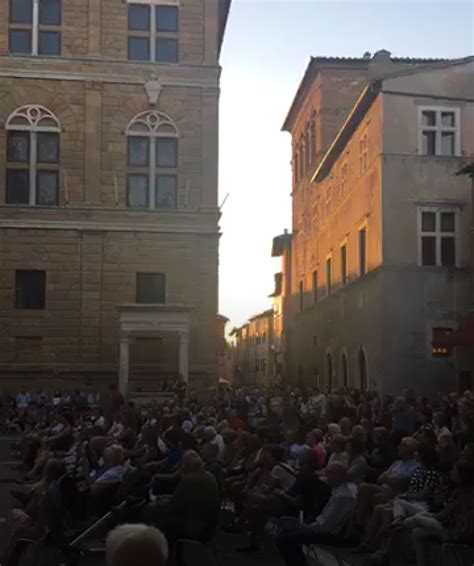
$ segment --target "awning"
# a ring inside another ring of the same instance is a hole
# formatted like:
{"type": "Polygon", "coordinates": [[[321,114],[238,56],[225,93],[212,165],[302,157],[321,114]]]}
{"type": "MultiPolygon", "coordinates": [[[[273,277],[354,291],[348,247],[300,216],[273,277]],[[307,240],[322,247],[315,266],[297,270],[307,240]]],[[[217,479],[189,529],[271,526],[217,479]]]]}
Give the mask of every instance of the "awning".
{"type": "Polygon", "coordinates": [[[433,329],[433,339],[432,344],[434,348],[474,347],[474,312],[471,312],[465,319],[458,330],[437,329],[433,329]]]}

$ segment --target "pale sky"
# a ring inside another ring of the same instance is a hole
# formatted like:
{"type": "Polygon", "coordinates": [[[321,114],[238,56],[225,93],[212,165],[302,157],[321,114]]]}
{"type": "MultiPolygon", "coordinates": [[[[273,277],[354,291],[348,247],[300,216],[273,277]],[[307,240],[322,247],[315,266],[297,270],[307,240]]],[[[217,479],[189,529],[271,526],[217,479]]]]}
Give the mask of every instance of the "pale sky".
{"type": "Polygon", "coordinates": [[[220,204],[229,192],[221,220],[220,265],[220,313],[230,318],[229,327],[243,324],[250,316],[272,306],[268,296],[273,290],[273,273],[280,270],[279,258],[271,259],[272,238],[291,226],[291,150],[289,134],[281,132],[282,125],[311,55],[361,57],[364,52],[385,49],[400,57],[463,57],[474,53],[474,0],[399,0],[395,2],[376,0],[361,2],[353,0],[233,0],[221,60],[222,67],[220,130],[220,204]]]}

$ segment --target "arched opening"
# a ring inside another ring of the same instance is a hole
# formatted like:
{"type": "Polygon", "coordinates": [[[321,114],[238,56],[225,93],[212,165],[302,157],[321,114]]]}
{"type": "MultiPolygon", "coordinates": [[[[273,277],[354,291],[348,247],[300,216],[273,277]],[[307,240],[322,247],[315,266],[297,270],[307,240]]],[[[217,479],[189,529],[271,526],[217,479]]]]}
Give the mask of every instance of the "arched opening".
{"type": "Polygon", "coordinates": [[[361,391],[363,392],[367,390],[368,380],[367,362],[366,357],[364,350],[361,347],[358,354],[358,370],[359,386],[361,391]]]}
{"type": "Polygon", "coordinates": [[[331,391],[333,386],[333,367],[332,356],[330,352],[329,351],[326,355],[326,384],[328,388],[329,391],[331,391]]]}
{"type": "Polygon", "coordinates": [[[342,377],[343,387],[347,388],[349,384],[348,368],[348,364],[347,357],[346,353],[343,353],[341,359],[341,371],[342,377]]]}

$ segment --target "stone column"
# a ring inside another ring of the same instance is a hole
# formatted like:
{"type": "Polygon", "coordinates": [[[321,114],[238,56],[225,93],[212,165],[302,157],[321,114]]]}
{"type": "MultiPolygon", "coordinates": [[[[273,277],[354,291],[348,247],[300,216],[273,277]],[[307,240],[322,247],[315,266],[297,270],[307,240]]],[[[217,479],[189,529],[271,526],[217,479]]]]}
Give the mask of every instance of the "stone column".
{"type": "Polygon", "coordinates": [[[187,386],[188,385],[189,379],[189,334],[186,330],[180,333],[179,354],[179,372],[182,376],[187,386]]]}
{"type": "Polygon", "coordinates": [[[129,337],[122,337],[120,344],[120,356],[119,379],[119,390],[122,395],[126,399],[128,395],[129,373],[129,337]]]}

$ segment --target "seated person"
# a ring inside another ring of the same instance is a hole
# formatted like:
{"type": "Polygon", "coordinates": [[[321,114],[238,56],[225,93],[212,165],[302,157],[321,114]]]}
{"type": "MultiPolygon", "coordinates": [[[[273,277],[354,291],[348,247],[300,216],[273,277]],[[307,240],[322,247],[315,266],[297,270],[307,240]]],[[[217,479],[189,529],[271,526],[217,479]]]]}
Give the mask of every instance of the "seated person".
{"type": "Polygon", "coordinates": [[[405,519],[404,526],[413,529],[412,538],[415,547],[417,558],[417,566],[430,566],[427,551],[427,543],[437,539],[440,543],[447,542],[461,544],[472,545],[474,538],[474,463],[462,458],[454,468],[452,476],[457,486],[441,511],[434,516],[419,514],[405,519]]]}
{"type": "Polygon", "coordinates": [[[357,485],[361,484],[366,478],[368,466],[365,456],[366,448],[366,444],[355,438],[349,441],[349,456],[348,477],[348,481],[356,484],[357,485]]]}
{"type": "Polygon", "coordinates": [[[277,536],[276,545],[284,561],[287,566],[306,566],[306,560],[302,550],[302,546],[315,544],[344,545],[350,544],[354,541],[347,538],[347,529],[353,514],[356,502],[357,488],[354,484],[347,482],[347,468],[335,462],[326,468],[326,476],[328,484],[332,489],[331,495],[328,502],[314,522],[309,525],[303,524],[296,524],[292,527],[285,529],[277,536]]]}
{"type": "Polygon", "coordinates": [[[212,537],[218,525],[220,512],[220,499],[218,486],[215,477],[204,469],[204,463],[200,456],[194,451],[188,451],[183,457],[181,469],[182,477],[166,509],[166,518],[165,531],[170,545],[182,538],[206,542],[212,537]]]}
{"type": "Polygon", "coordinates": [[[396,460],[377,480],[377,484],[370,484],[362,483],[359,488],[356,510],[356,515],[355,520],[357,525],[365,530],[376,505],[390,501],[394,496],[401,493],[407,489],[412,475],[420,465],[416,458],[416,454],[418,449],[418,442],[411,437],[404,437],[401,442],[399,448],[399,453],[400,459],[396,460]]]}

